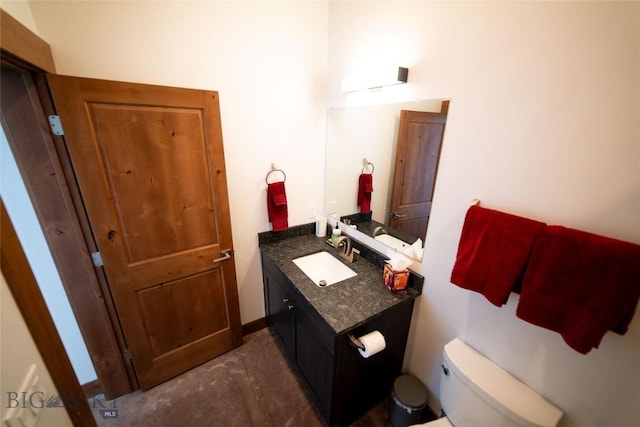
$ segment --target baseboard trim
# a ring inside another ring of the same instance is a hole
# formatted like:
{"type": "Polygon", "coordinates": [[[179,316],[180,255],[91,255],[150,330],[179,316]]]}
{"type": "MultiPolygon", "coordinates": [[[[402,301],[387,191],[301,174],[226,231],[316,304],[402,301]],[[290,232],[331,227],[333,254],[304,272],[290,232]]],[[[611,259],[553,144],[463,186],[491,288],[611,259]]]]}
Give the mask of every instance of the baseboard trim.
{"type": "Polygon", "coordinates": [[[245,336],[258,331],[266,327],[267,326],[266,319],[267,318],[263,317],[247,323],[242,325],[242,335],[245,336]]]}

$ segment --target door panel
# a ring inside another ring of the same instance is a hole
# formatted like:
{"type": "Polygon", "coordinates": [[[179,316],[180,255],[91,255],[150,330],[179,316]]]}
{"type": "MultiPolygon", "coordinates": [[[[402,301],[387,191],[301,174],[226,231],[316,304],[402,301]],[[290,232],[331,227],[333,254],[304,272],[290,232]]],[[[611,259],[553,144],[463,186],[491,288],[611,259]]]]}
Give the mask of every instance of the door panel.
{"type": "Polygon", "coordinates": [[[241,335],[234,260],[220,261],[222,250],[232,249],[232,243],[218,97],[216,92],[164,87],[51,75],[48,79],[65,134],[65,138],[116,306],[142,389],[147,388],[241,344],[241,335]]]}
{"type": "Polygon", "coordinates": [[[171,282],[158,285],[138,291],[137,296],[146,332],[149,337],[153,356],[158,357],[173,350],[189,343],[206,337],[218,331],[228,328],[227,312],[216,309],[224,305],[224,299],[223,280],[215,272],[209,271],[197,275],[171,282]],[[195,300],[196,304],[192,305],[195,300]]]}
{"type": "Polygon", "coordinates": [[[207,232],[214,229],[212,193],[201,190],[209,187],[209,174],[206,148],[202,127],[202,111],[191,109],[161,108],[133,106],[89,104],[96,128],[96,140],[107,164],[114,200],[122,229],[124,244],[130,264],[149,260],[165,255],[214,244],[216,235],[207,232]],[[139,143],[121,146],[121,140],[134,141],[139,143]],[[150,207],[163,213],[158,216],[150,207]]]}
{"type": "Polygon", "coordinates": [[[389,220],[389,224],[392,228],[424,240],[430,214],[438,162],[446,121],[447,113],[438,113],[401,110],[396,159],[389,220]]]}

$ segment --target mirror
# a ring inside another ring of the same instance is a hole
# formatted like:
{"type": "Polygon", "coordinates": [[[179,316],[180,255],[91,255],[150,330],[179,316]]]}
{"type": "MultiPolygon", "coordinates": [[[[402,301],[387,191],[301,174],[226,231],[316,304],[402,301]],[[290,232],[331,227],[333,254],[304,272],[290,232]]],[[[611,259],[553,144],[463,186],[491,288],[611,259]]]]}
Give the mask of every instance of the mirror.
{"type": "Polygon", "coordinates": [[[329,108],[327,120],[327,138],[326,207],[329,214],[337,214],[342,219],[346,219],[356,226],[357,230],[419,261],[422,257],[423,242],[426,235],[426,226],[419,236],[412,236],[389,227],[389,217],[401,110],[433,112],[441,112],[443,99],[433,99],[391,104],[337,108],[329,108]],[[370,173],[373,167],[373,191],[371,195],[371,211],[368,215],[360,214],[357,201],[358,187],[358,179],[361,173],[370,173]],[[367,165],[369,161],[373,166],[367,165]]]}

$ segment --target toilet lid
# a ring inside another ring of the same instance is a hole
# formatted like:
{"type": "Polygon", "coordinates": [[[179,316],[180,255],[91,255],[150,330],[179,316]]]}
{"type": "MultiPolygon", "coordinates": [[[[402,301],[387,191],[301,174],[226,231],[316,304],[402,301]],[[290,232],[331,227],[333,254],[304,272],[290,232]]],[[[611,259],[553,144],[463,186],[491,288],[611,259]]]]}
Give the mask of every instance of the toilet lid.
{"type": "Polygon", "coordinates": [[[422,424],[418,424],[410,426],[411,427],[454,427],[446,416],[433,421],[422,424]]]}

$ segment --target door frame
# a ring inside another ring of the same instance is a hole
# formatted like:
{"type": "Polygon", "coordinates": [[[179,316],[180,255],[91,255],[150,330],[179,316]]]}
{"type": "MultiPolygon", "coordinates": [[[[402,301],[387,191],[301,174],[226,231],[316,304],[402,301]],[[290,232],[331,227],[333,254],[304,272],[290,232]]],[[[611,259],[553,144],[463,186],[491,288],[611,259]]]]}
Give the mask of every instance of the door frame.
{"type": "Polygon", "coordinates": [[[8,287],[25,322],[68,414],[74,426],[92,426],[96,425],[89,403],[84,397],[84,392],[76,377],[70,361],[67,356],[62,342],[47,308],[35,278],[33,274],[6,210],[2,199],[0,199],[0,221],[2,225],[0,235],[0,266],[8,287]]]}
{"type": "MultiPolygon", "coordinates": [[[[47,146],[37,147],[41,155],[48,156],[56,175],[57,188],[53,188],[60,196],[54,197],[39,193],[28,182],[42,180],[42,174],[28,157],[21,154],[9,137],[9,142],[28,190],[30,198],[59,272],[69,301],[92,359],[98,380],[100,391],[110,400],[139,388],[131,362],[123,354],[126,344],[116,316],[113,302],[103,270],[86,264],[91,263],[89,253],[96,250],[89,224],[62,137],[49,133],[47,146]],[[43,211],[66,212],[61,225],[60,218],[56,218],[55,225],[71,231],[74,238],[63,241],[56,238],[52,220],[43,211]],[[76,268],[79,262],[85,264],[82,269],[76,268]]],[[[0,50],[3,64],[30,74],[35,83],[37,94],[43,110],[41,119],[46,120],[46,115],[54,114],[53,106],[44,77],[44,72],[55,73],[55,66],[49,45],[0,8],[1,29],[0,50]]],[[[25,318],[33,316],[50,315],[45,304],[39,305],[36,311],[21,312],[25,318]]],[[[45,347],[54,359],[68,359],[64,350],[60,355],[58,349],[45,347]]],[[[37,345],[48,345],[39,341],[38,335],[31,330],[37,345]]],[[[65,382],[66,378],[52,378],[56,384],[65,382]]],[[[20,308],[29,301],[17,301],[20,308]]]]}

